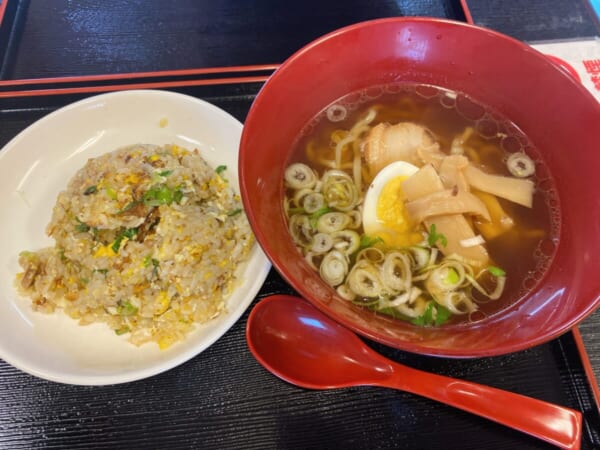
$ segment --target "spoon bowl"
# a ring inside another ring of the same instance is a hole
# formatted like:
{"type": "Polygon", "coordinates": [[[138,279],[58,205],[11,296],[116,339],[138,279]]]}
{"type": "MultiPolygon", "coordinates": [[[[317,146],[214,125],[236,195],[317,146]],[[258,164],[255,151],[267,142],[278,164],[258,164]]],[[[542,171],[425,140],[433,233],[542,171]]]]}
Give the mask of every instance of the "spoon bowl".
{"type": "Polygon", "coordinates": [[[264,299],[251,311],[247,324],[246,335],[249,348],[256,359],[270,372],[291,384],[310,389],[326,389],[365,385],[393,388],[420,395],[481,416],[526,433],[563,448],[579,449],[581,438],[582,416],[578,411],[498,389],[417,370],[391,361],[372,350],[355,334],[334,321],[300,298],[286,295],[275,295],[264,299]]]}

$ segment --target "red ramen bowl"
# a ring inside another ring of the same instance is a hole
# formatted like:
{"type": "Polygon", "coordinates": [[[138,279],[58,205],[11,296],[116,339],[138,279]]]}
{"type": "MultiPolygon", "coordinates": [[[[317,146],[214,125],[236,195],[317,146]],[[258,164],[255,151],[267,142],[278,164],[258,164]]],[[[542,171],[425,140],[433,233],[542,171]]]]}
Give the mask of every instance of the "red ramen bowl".
{"type": "Polygon", "coordinates": [[[460,23],[426,18],[391,18],[361,23],[338,30],[318,39],[291,56],[265,84],[250,109],[242,135],[239,163],[241,193],[255,236],[277,270],[297,292],[330,317],[365,337],[405,351],[448,357],[483,357],[518,351],[545,342],[566,332],[591,313],[600,303],[600,285],[597,262],[600,251],[600,130],[600,105],[577,81],[543,55],[525,44],[496,32],[460,23]],[[505,115],[524,132],[540,153],[557,190],[557,205],[560,215],[557,244],[551,251],[551,264],[520,300],[498,313],[484,319],[456,326],[420,327],[370,311],[341,298],[319,276],[300,255],[289,234],[283,208],[284,170],[289,163],[293,145],[305,125],[328,105],[347,94],[372,86],[404,81],[438,86],[463,93],[505,115]]]}

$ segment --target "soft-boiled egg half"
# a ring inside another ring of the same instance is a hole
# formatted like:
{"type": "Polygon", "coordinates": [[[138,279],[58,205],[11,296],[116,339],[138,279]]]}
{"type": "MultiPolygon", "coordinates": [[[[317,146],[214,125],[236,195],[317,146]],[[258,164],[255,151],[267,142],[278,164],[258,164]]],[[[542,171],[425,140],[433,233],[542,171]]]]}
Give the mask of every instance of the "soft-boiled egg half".
{"type": "Polygon", "coordinates": [[[405,209],[405,200],[401,184],[418,170],[416,166],[403,161],[397,161],[386,166],[376,175],[366,193],[363,206],[363,227],[366,235],[372,238],[379,237],[389,246],[399,247],[417,244],[423,240],[422,234],[418,232],[416,225],[410,220],[405,209]]]}

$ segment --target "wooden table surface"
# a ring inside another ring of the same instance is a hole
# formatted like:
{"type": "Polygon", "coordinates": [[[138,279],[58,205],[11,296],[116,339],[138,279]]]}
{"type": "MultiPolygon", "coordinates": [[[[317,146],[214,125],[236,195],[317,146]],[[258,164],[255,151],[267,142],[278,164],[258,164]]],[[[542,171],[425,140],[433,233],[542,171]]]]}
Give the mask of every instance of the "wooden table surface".
{"type": "MultiPolygon", "coordinates": [[[[245,348],[243,328],[247,314],[216,345],[184,365],[149,380],[102,388],[65,386],[37,379],[0,363],[0,448],[325,448],[340,444],[359,448],[552,448],[505,428],[410,395],[384,393],[371,387],[332,392],[307,392],[275,380],[260,367],[245,348]]],[[[278,64],[314,38],[345,25],[369,19],[394,16],[430,16],[477,23],[530,42],[598,37],[600,29],[587,0],[344,0],[304,0],[298,3],[273,0],[101,0],[0,0],[0,10],[5,14],[0,29],[0,81],[163,71],[199,68],[278,64]]],[[[567,379],[569,371],[563,367],[552,368],[534,384],[525,377],[555,357],[569,365],[570,344],[560,341],[546,347],[477,362],[448,361],[409,356],[375,345],[378,350],[393,358],[429,370],[470,379],[560,403],[572,401],[565,393],[553,392],[554,386],[583,383],[567,379]]],[[[600,379],[600,310],[579,326],[595,374],[600,379]]],[[[244,91],[210,93],[215,102],[242,120],[259,85],[244,91]]],[[[0,115],[4,141],[46,111],[42,109],[9,122],[0,115]]],[[[585,449],[600,445],[598,415],[590,411],[585,449]]],[[[292,291],[274,271],[259,296],[292,291]]]]}

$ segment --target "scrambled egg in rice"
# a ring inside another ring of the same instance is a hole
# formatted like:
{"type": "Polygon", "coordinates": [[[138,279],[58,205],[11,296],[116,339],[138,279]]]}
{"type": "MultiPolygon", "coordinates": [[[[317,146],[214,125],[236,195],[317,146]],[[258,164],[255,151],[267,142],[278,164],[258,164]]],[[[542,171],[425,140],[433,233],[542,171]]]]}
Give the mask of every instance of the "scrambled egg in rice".
{"type": "Polygon", "coordinates": [[[177,146],[136,145],[120,149],[88,161],[59,195],[46,231],[55,241],[55,246],[34,252],[21,252],[19,262],[24,272],[17,274],[17,284],[21,292],[30,297],[34,310],[51,313],[60,308],[82,324],[105,322],[118,334],[126,334],[134,345],[155,341],[162,349],[185,337],[197,323],[205,322],[224,312],[226,299],[236,283],[236,267],[247,258],[254,240],[239,198],[228,185],[225,166],[211,168],[196,150],[192,152],[177,146]]]}

